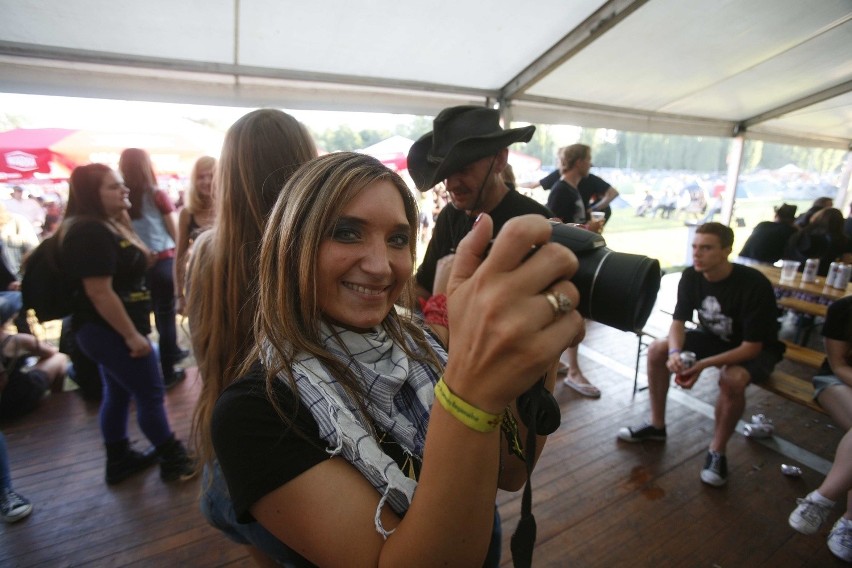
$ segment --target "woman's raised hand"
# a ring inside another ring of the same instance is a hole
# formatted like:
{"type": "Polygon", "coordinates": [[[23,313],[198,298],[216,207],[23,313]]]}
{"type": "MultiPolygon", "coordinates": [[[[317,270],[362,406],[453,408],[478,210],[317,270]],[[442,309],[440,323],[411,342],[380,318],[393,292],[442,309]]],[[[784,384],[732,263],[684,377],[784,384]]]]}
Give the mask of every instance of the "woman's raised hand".
{"type": "Polygon", "coordinates": [[[483,258],[492,234],[492,220],[484,213],[457,249],[448,285],[448,299],[450,330],[450,354],[444,380],[452,391],[469,403],[489,412],[498,413],[543,375],[567,346],[579,344],[584,334],[583,318],[573,308],[579,302],[579,293],[569,279],[577,270],[577,258],[567,247],[550,242],[551,224],[541,216],[527,215],[508,220],[494,241],[487,258],[483,258]],[[535,246],[539,250],[529,256],[535,246]]]}

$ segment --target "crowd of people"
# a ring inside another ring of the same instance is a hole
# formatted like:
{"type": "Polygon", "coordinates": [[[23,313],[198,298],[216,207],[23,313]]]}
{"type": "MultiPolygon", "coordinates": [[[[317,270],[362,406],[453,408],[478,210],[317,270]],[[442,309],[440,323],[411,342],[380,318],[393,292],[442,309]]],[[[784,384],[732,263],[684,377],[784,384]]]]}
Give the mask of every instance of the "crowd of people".
{"type": "MultiPolygon", "coordinates": [[[[546,206],[518,192],[508,161],[509,145],[530,140],[536,127],[501,128],[498,110],[464,105],[443,110],[408,152],[408,170],[418,191],[433,190],[434,202],[422,211],[415,195],[398,175],[367,155],[342,151],[320,157],[307,128],[285,112],[263,108],[244,115],[228,129],[220,157],[198,159],[180,212],[158,187],[149,155],[142,149],[125,149],[116,171],[100,163],[77,167],[70,176],[68,208],[56,231],[64,270],[76,284],[68,327],[77,354],[95,366],[102,387],[99,420],[105,451],[105,481],[114,485],[157,464],[164,482],[203,477],[200,508],[208,523],[248,550],[259,565],[403,564],[414,554],[439,563],[498,566],[503,531],[495,504],[498,489],[522,489],[560,415],[552,394],[559,376],[565,385],[588,399],[602,396],[581,370],[577,350],[586,329],[572,277],[579,263],[572,251],[550,241],[552,223],[568,223],[602,233],[619,190],[591,173],[591,147],[579,143],[559,150],[557,171],[538,183],[549,192],[546,206]],[[183,379],[177,364],[188,355],[177,342],[176,314],[185,314],[202,385],[193,417],[191,452],[173,433],[164,403],[165,389],[183,379]],[[127,437],[131,403],[150,448],[135,449],[127,437]],[[427,251],[415,271],[417,247],[423,241],[427,251]],[[152,314],[159,344],[150,341],[152,314]]],[[[696,228],[692,266],[682,274],[670,333],[648,347],[651,417],[645,424],[622,428],[616,436],[624,442],[666,441],[666,396],[672,381],[689,390],[708,367],[720,370],[715,427],[699,477],[716,488],[728,483],[725,448],[744,410],[746,385],[766,379],[782,355],[773,287],[757,270],[730,261],[734,232],[725,225],[707,221],[696,228]],[[697,360],[687,368],[680,354],[694,352],[697,360]],[[697,328],[686,329],[697,311],[697,328]]],[[[824,203],[795,228],[795,206],[778,206],[775,221],[759,225],[740,254],[770,262],[794,253],[841,257],[852,249],[838,237],[836,211],[824,203]]],[[[16,334],[0,333],[3,368],[0,407],[61,385],[69,360],[22,329],[16,334]],[[26,384],[11,377],[26,372],[32,376],[26,384]]],[[[818,378],[817,399],[846,430],[851,426],[846,402],[852,338],[847,303],[836,302],[825,328],[828,361],[818,378]]],[[[845,437],[825,484],[801,500],[789,523],[801,532],[815,532],[842,493],[852,491],[845,437]]],[[[12,488],[5,445],[0,437],[0,501],[4,521],[20,521],[33,506],[12,488]]],[[[852,559],[852,520],[839,520],[828,543],[835,555],[852,559]]],[[[5,323],[22,310],[21,298],[0,298],[5,323]]],[[[519,529],[521,550],[530,550],[535,537],[519,529]]],[[[8,291],[14,292],[20,266],[10,267],[8,291]]]]}

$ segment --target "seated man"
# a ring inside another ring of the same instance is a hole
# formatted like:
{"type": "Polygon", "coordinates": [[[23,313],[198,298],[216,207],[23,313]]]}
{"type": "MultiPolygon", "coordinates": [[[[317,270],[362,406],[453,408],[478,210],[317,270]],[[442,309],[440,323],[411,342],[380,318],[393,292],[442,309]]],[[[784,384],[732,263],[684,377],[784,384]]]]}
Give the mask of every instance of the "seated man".
{"type": "Polygon", "coordinates": [[[728,259],[733,243],[733,231],[727,226],[713,222],[698,226],[692,246],[694,265],[683,272],[678,288],[678,297],[668,338],[654,341],[649,347],[647,359],[651,412],[650,423],[620,430],[617,437],[625,442],[666,441],[665,409],[671,373],[676,373],[675,383],[686,389],[692,388],[703,370],[710,367],[718,367],[720,372],[714,433],[700,478],[704,483],[720,487],[727,482],[726,446],[745,408],[745,390],[749,383],[764,380],[783,356],[784,346],[777,338],[778,316],[773,289],[767,278],[753,268],[731,263],[728,259]],[[684,351],[695,352],[696,362],[687,369],[681,362],[680,354],[684,351]],[[698,329],[686,331],[685,322],[691,320],[695,309],[698,314],[698,329]]]}
{"type": "Polygon", "coordinates": [[[785,247],[791,236],[798,230],[793,223],[795,218],[797,206],[785,203],[775,208],[775,221],[764,221],[757,224],[740,252],[740,256],[766,263],[774,263],[783,257],[785,247]]]}

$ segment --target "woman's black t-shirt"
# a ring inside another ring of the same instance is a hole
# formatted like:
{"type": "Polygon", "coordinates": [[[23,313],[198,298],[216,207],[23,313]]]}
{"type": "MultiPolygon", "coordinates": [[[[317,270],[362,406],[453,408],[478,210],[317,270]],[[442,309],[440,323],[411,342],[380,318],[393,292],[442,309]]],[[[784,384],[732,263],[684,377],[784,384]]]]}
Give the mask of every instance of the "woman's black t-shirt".
{"type": "Polygon", "coordinates": [[[73,329],[78,329],[85,323],[96,323],[110,327],[97,311],[83,290],[82,279],[89,277],[111,276],[113,289],[119,297],[136,329],[143,335],[150,333],[150,293],[146,286],[147,260],[143,251],[126,238],[111,231],[103,222],[94,220],[80,222],[71,226],[62,241],[62,255],[65,271],[80,283],[78,291],[74,294],[73,329]]]}

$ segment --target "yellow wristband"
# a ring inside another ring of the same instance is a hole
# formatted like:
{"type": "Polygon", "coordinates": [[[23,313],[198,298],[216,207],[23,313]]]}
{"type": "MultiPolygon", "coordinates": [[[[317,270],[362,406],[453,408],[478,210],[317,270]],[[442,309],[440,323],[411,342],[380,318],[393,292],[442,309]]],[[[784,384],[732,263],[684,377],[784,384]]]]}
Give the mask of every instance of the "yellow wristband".
{"type": "Polygon", "coordinates": [[[462,423],[473,430],[485,433],[494,431],[500,426],[502,419],[502,414],[494,414],[488,413],[466,402],[451,392],[445,383],[442,377],[435,386],[435,392],[436,398],[443,408],[450,414],[462,423]]]}

